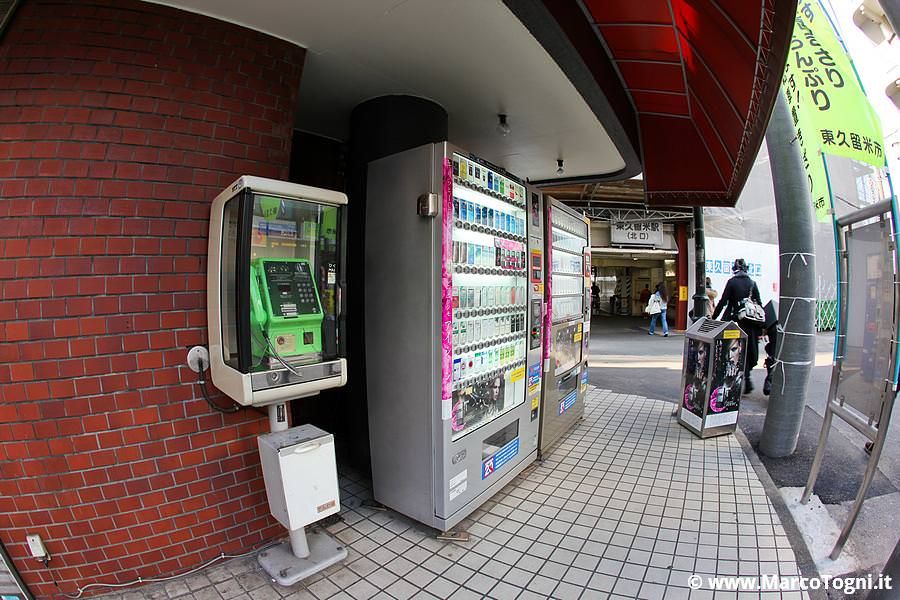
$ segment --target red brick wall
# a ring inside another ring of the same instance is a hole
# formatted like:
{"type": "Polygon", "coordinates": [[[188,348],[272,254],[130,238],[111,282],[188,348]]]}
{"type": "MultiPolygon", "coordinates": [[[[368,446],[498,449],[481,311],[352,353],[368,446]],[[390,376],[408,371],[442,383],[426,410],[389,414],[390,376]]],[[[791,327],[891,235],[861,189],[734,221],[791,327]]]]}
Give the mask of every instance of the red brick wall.
{"type": "Polygon", "coordinates": [[[226,417],[208,408],[194,383],[196,376],[183,365],[188,347],[206,342],[205,278],[209,205],[215,194],[241,174],[286,178],[293,116],[305,51],[282,41],[205,17],[135,0],[76,1],[32,0],[24,2],[0,45],[0,536],[33,592],[45,597],[57,591],[53,578],[66,593],[93,581],[122,581],[185,570],[221,552],[239,552],[284,532],[268,514],[254,436],[268,428],[264,415],[248,409],[226,417]],[[27,556],[25,533],[40,533],[53,557],[48,570],[27,556]]]}

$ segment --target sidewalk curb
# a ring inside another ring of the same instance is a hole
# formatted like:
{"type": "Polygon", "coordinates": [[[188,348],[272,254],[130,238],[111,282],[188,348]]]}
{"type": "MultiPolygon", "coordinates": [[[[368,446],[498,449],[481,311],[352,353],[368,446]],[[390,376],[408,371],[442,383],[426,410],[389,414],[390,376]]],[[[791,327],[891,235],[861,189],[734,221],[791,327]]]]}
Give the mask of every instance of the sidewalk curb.
{"type": "MultiPolygon", "coordinates": [[[[820,576],[818,571],[801,533],[774,482],[743,432],[738,425],[735,431],[735,436],[763,486],[777,514],[793,548],[796,562],[803,576],[812,578],[820,576]]],[[[806,591],[811,600],[828,600],[827,592],[821,589],[817,590],[810,589],[806,591]]]]}

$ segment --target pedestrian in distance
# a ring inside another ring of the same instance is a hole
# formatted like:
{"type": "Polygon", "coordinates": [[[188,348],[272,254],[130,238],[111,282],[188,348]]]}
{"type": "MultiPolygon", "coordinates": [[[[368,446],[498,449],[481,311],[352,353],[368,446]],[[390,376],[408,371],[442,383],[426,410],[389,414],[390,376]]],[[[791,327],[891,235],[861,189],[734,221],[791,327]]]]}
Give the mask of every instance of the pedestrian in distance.
{"type": "Polygon", "coordinates": [[[664,281],[657,284],[655,292],[650,297],[646,309],[650,316],[649,336],[655,335],[656,320],[661,318],[663,333],[663,337],[668,337],[668,328],[666,316],[668,297],[667,290],[664,281]]]}
{"type": "Polygon", "coordinates": [[[645,284],[644,290],[641,290],[639,297],[639,301],[640,305],[646,305],[648,302],[652,293],[649,289],[649,284],[645,284]]]}
{"type": "Polygon", "coordinates": [[[714,311],[716,304],[715,300],[718,296],[718,292],[712,288],[711,278],[706,277],[705,282],[705,286],[707,298],[706,311],[705,316],[711,318],[714,313],[714,311]]]}
{"type": "Polygon", "coordinates": [[[737,322],[739,326],[747,335],[747,344],[746,359],[744,371],[744,393],[750,393],[754,388],[750,375],[752,369],[756,366],[759,356],[759,346],[760,324],[746,319],[739,318],[739,311],[748,298],[761,307],[761,298],[757,285],[748,274],[748,266],[744,258],[737,258],[732,265],[733,276],[728,280],[719,303],[714,312],[713,319],[719,319],[720,314],[726,320],[732,320],[737,322]]]}

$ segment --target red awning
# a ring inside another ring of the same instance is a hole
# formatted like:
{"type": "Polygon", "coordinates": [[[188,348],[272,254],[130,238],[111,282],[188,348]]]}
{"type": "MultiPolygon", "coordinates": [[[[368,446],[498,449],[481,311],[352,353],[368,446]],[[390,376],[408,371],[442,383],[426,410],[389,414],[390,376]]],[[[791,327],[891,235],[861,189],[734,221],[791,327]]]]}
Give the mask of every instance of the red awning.
{"type": "Polygon", "coordinates": [[[779,85],[797,2],[791,0],[583,0],[594,29],[606,45],[637,113],[646,193],[650,204],[707,205],[734,205],[759,149],[779,85]]]}

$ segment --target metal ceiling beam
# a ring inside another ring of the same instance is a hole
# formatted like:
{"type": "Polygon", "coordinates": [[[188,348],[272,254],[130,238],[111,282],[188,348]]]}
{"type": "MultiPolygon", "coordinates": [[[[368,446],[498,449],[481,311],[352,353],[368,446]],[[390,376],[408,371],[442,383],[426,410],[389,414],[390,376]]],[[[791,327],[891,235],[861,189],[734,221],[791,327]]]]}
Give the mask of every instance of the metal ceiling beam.
{"type": "Polygon", "coordinates": [[[622,222],[637,221],[645,222],[650,221],[663,221],[667,222],[683,220],[690,220],[693,218],[692,213],[689,208],[685,211],[678,210],[638,209],[618,209],[595,207],[586,207],[577,209],[592,220],[607,222],[618,221],[622,222]]]}

